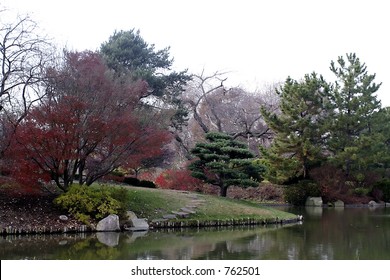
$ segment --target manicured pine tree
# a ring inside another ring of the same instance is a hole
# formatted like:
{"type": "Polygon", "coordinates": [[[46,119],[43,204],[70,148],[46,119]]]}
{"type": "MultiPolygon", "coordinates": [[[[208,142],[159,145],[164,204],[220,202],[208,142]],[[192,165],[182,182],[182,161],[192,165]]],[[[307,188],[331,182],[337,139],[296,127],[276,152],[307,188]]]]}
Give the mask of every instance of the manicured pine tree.
{"type": "Polygon", "coordinates": [[[267,124],[276,135],[269,149],[260,146],[262,157],[262,161],[267,167],[267,172],[266,177],[270,180],[277,183],[285,183],[296,180],[299,178],[307,178],[311,167],[318,164],[323,158],[324,146],[326,135],[326,127],[331,105],[328,99],[330,89],[330,85],[324,80],[322,76],[318,77],[316,73],[306,74],[302,81],[298,81],[294,80],[289,77],[281,88],[277,92],[280,98],[280,112],[278,113],[268,111],[265,107],[261,107],[261,112],[267,124]]]}
{"type": "Polygon", "coordinates": [[[221,196],[226,197],[228,188],[233,185],[243,187],[250,187],[257,186],[262,179],[261,175],[264,171],[264,166],[254,163],[254,156],[243,143],[233,140],[233,138],[223,133],[210,132],[205,135],[208,142],[202,143],[197,143],[195,148],[191,151],[198,159],[191,164],[188,169],[192,171],[192,176],[205,182],[219,187],[221,196]]]}
{"type": "Polygon", "coordinates": [[[337,77],[332,95],[332,102],[335,108],[333,122],[330,131],[329,149],[333,154],[332,159],[333,163],[343,168],[347,175],[350,175],[351,171],[362,168],[362,164],[361,160],[364,156],[371,153],[369,149],[376,147],[373,144],[367,145],[369,142],[374,141],[372,127],[375,113],[379,111],[381,105],[375,94],[379,88],[381,84],[374,84],[375,74],[371,75],[367,74],[367,68],[354,53],[346,54],[346,61],[341,55],[338,59],[336,63],[332,60],[330,69],[337,77]]]}

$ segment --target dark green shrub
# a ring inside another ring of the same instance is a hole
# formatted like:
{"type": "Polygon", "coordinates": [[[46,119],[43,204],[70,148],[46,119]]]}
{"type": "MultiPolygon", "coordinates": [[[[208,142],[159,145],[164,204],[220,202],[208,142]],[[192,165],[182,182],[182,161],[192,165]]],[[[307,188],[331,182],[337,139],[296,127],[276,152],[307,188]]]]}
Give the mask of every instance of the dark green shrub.
{"type": "Polygon", "coordinates": [[[156,188],[155,182],[154,184],[152,181],[145,180],[141,180],[139,184],[140,187],[151,188],[156,188]]]}
{"type": "Polygon", "coordinates": [[[354,188],[352,191],[354,195],[361,197],[367,196],[370,191],[370,189],[362,187],[356,187],[358,188],[354,188]]]}
{"type": "Polygon", "coordinates": [[[123,183],[134,186],[139,186],[140,182],[140,180],[134,177],[125,177],[123,181],[123,183]]]}
{"type": "Polygon", "coordinates": [[[125,188],[121,187],[106,187],[109,189],[111,197],[117,201],[119,202],[120,206],[118,209],[117,213],[122,219],[125,215],[127,210],[128,210],[129,202],[131,198],[129,191],[125,188]]]}
{"type": "Polygon", "coordinates": [[[79,220],[85,223],[89,223],[91,219],[100,219],[110,214],[115,214],[122,215],[126,210],[126,201],[128,201],[128,195],[125,189],[121,188],[103,187],[105,186],[97,187],[91,187],[76,185],[72,185],[66,193],[62,194],[54,200],[54,203],[75,216],[79,220]]]}
{"type": "Polygon", "coordinates": [[[293,205],[300,206],[305,205],[306,199],[309,197],[314,197],[321,196],[320,189],[318,185],[315,182],[307,180],[305,180],[296,184],[287,186],[285,187],[284,194],[285,201],[293,205]]]}
{"type": "Polygon", "coordinates": [[[140,180],[136,178],[132,177],[125,177],[123,181],[123,183],[128,184],[134,186],[136,186],[148,188],[156,188],[156,184],[151,181],[145,180],[140,180]]]}
{"type": "Polygon", "coordinates": [[[377,197],[378,200],[382,200],[386,202],[390,202],[390,179],[386,178],[383,179],[375,183],[373,187],[373,192],[375,192],[381,195],[376,195],[380,197],[377,197]]]}

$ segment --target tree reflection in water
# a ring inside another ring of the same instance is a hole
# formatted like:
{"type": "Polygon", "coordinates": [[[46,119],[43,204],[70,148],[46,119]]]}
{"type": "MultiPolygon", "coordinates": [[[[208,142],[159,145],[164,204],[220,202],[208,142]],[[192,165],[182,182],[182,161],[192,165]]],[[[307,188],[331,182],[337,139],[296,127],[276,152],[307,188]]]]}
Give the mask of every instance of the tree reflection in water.
{"type": "Polygon", "coordinates": [[[346,209],[312,209],[287,209],[296,214],[304,215],[305,219],[302,224],[236,227],[228,227],[196,229],[162,230],[157,231],[126,233],[107,233],[27,236],[7,236],[0,239],[0,259],[72,259],[76,260],[85,259],[165,259],[180,260],[197,259],[265,259],[278,260],[297,259],[301,260],[312,259],[345,259],[349,260],[360,259],[390,259],[390,209],[383,208],[373,209],[362,208],[346,209]]]}

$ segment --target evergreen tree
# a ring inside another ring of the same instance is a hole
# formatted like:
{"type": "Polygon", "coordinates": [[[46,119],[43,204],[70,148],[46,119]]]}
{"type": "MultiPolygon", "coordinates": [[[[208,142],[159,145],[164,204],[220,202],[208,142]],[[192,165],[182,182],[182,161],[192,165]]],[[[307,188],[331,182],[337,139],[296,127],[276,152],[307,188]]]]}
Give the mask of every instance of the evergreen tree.
{"type": "Polygon", "coordinates": [[[370,133],[364,135],[360,137],[358,144],[360,144],[359,149],[360,153],[359,154],[358,162],[359,166],[364,167],[371,170],[374,169],[377,171],[383,171],[390,168],[390,107],[385,107],[376,112],[372,116],[370,126],[370,133]]]}
{"type": "Polygon", "coordinates": [[[281,89],[276,91],[280,98],[280,113],[269,112],[265,107],[261,107],[261,112],[267,124],[276,135],[269,149],[260,146],[263,161],[267,167],[267,177],[272,181],[279,183],[283,183],[300,178],[307,178],[309,169],[320,162],[323,158],[325,134],[328,115],[331,111],[328,97],[330,89],[330,85],[326,83],[322,76],[318,77],[316,73],[305,75],[303,80],[299,82],[288,77],[281,89]]]}
{"type": "Polygon", "coordinates": [[[169,47],[159,50],[155,50],[155,46],[146,42],[141,36],[139,31],[132,30],[128,31],[122,31],[116,32],[110,37],[108,41],[102,44],[100,50],[108,65],[112,69],[118,74],[129,73],[135,78],[140,78],[148,82],[150,89],[150,93],[159,97],[164,96],[169,90],[169,94],[181,93],[183,87],[190,78],[185,71],[179,72],[171,71],[171,67],[174,59],[170,58],[169,47]]]}
{"type": "Polygon", "coordinates": [[[233,185],[244,187],[257,186],[262,179],[261,175],[264,171],[264,167],[254,163],[254,155],[248,149],[245,144],[239,142],[234,140],[229,136],[225,134],[213,132],[206,133],[206,143],[197,143],[195,148],[191,151],[198,159],[189,166],[193,177],[203,180],[205,182],[219,187],[221,196],[226,197],[228,188],[233,185]]]}
{"type": "MultiPolygon", "coordinates": [[[[165,108],[175,109],[171,119],[170,125],[176,129],[180,129],[183,124],[187,121],[188,113],[181,101],[180,96],[184,90],[184,87],[190,79],[187,70],[179,72],[171,70],[174,58],[170,58],[169,47],[160,50],[156,50],[154,44],[148,44],[141,36],[139,31],[132,30],[115,32],[109,39],[109,40],[101,45],[100,52],[104,58],[108,66],[115,71],[116,74],[125,78],[129,77],[134,80],[141,79],[147,82],[148,86],[147,94],[141,97],[153,97],[148,100],[158,101],[157,106],[165,108]]],[[[150,102],[144,102],[143,105],[150,104],[150,102]]]]}
{"type": "Polygon", "coordinates": [[[375,94],[381,84],[374,84],[375,75],[368,75],[365,64],[360,62],[359,58],[353,53],[346,55],[346,60],[341,56],[337,59],[337,64],[332,60],[330,70],[338,77],[332,92],[332,102],[335,108],[333,121],[330,133],[329,150],[333,153],[332,162],[343,168],[348,176],[351,171],[364,168],[365,164],[362,165],[362,161],[368,153],[372,155],[370,149],[375,147],[372,128],[374,115],[379,111],[381,105],[375,94]]]}

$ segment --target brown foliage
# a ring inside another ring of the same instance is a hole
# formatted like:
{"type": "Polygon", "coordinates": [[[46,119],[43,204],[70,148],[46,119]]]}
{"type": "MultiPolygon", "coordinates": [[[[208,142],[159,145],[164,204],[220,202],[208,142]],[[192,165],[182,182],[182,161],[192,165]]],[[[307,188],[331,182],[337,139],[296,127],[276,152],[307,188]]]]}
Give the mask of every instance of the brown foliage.
{"type": "Polygon", "coordinates": [[[228,197],[236,199],[242,199],[258,201],[271,201],[280,203],[284,202],[283,197],[283,192],[282,188],[276,185],[269,183],[263,183],[258,187],[254,188],[252,187],[246,188],[242,188],[233,186],[229,188],[228,193],[228,197]]]}
{"type": "Polygon", "coordinates": [[[310,172],[310,176],[320,187],[321,195],[325,203],[340,200],[347,204],[353,204],[368,203],[372,198],[368,196],[360,196],[352,192],[356,188],[369,188],[379,179],[376,173],[365,172],[364,176],[355,175],[347,177],[343,170],[330,165],[325,165],[314,169],[310,172]]]}

